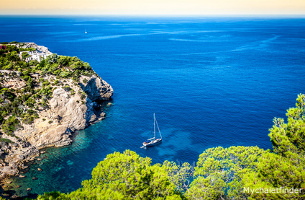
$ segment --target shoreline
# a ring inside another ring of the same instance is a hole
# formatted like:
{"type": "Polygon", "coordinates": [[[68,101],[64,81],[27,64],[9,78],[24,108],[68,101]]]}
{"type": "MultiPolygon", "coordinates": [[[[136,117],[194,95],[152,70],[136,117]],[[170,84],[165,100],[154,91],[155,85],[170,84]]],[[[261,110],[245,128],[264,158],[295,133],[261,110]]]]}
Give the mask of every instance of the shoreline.
{"type": "MultiPolygon", "coordinates": [[[[50,52],[48,48],[44,46],[40,46],[32,42],[2,42],[0,45],[2,51],[0,55],[2,59],[11,64],[9,68],[5,66],[0,65],[0,94],[1,98],[0,105],[1,110],[0,121],[0,180],[2,184],[2,189],[9,189],[10,177],[20,176],[24,177],[23,173],[32,164],[42,159],[43,149],[54,147],[64,147],[72,144],[74,135],[76,131],[84,129],[93,124],[105,119],[105,114],[103,110],[107,103],[112,100],[113,88],[95,72],[89,64],[76,57],[58,55],[50,52]],[[23,68],[17,68],[16,62],[22,63],[23,68]],[[13,53],[17,54],[14,59],[9,56],[13,53]]],[[[34,176],[32,180],[37,180],[34,176]]],[[[26,190],[31,191],[30,187],[26,190]]]]}
{"type": "MultiPolygon", "coordinates": [[[[72,133],[72,134],[70,138],[72,139],[72,143],[68,145],[57,147],[53,145],[51,146],[43,147],[38,149],[39,153],[33,156],[27,160],[23,160],[18,166],[18,173],[14,175],[7,175],[4,177],[0,179],[0,195],[1,197],[14,199],[19,198],[36,198],[40,194],[32,193],[31,192],[32,188],[27,188],[28,194],[25,196],[19,196],[18,197],[16,188],[17,189],[21,187],[20,185],[15,185],[14,182],[14,178],[23,178],[27,177],[26,173],[27,174],[33,165],[38,164],[37,161],[43,161],[43,160],[48,158],[47,153],[48,155],[48,149],[51,148],[63,148],[69,146],[73,143],[75,138],[79,133],[82,130],[77,130],[72,133]],[[40,158],[45,154],[44,158],[40,158]]],[[[113,105],[113,100],[111,99],[101,103],[102,108],[107,107],[113,105]]],[[[99,122],[100,122],[105,119],[106,115],[105,113],[104,113],[102,118],[93,122],[90,123],[84,130],[90,126],[99,122]]],[[[32,181],[36,181],[37,179],[36,177],[32,177],[32,181]]],[[[40,171],[40,168],[37,168],[37,171],[40,171]]]]}

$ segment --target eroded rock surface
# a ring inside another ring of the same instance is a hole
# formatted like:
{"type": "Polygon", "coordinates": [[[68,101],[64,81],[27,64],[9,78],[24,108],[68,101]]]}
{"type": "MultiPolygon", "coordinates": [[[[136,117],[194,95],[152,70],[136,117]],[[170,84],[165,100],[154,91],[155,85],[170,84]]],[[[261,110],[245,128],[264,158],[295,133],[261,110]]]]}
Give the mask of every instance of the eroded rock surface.
{"type": "MultiPolygon", "coordinates": [[[[33,88],[35,91],[41,89],[43,82],[49,82],[53,91],[51,98],[46,98],[47,106],[36,104],[33,108],[38,115],[31,123],[27,123],[19,118],[21,124],[13,133],[5,134],[0,128],[0,178],[7,176],[15,175],[19,173],[19,169],[24,169],[25,167],[23,163],[30,160],[39,155],[39,149],[52,146],[58,147],[68,145],[72,143],[71,137],[74,132],[85,128],[91,124],[97,121],[104,119],[105,115],[102,110],[101,103],[112,98],[113,91],[112,87],[91,69],[93,73],[80,76],[78,80],[67,78],[59,78],[51,74],[47,75],[42,75],[36,72],[29,73],[33,83],[33,88]]],[[[0,70],[1,79],[0,88],[12,89],[16,91],[22,91],[28,84],[22,77],[22,73],[15,70],[0,70]]],[[[26,43],[27,46],[35,49],[40,52],[46,51],[50,54],[49,50],[45,47],[37,45],[33,43],[26,43]]],[[[11,101],[6,99],[5,92],[0,97],[5,100],[0,101],[4,106],[11,101]]],[[[18,108],[22,110],[27,107],[21,104],[18,108]]]]}

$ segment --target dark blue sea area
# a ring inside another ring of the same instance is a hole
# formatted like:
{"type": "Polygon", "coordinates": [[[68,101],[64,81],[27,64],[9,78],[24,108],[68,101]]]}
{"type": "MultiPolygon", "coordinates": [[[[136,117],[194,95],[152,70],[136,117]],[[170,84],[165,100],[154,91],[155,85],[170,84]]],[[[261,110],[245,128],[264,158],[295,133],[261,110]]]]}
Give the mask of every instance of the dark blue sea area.
{"type": "Polygon", "coordinates": [[[284,117],[287,109],[294,106],[297,94],[304,93],[305,57],[305,19],[291,18],[211,18],[207,17],[187,18],[68,17],[47,17],[1,16],[0,21],[0,41],[34,42],[48,47],[50,51],[61,55],[76,56],[90,64],[97,73],[113,87],[114,91],[112,105],[105,107],[106,119],[75,134],[73,144],[67,147],[46,149],[47,153],[41,155],[42,160],[31,166],[25,178],[14,178],[13,185],[22,185],[17,189],[18,195],[27,195],[26,188],[32,188],[31,193],[41,193],[51,191],[69,192],[81,187],[81,181],[90,178],[92,169],[110,153],[116,151],[123,152],[126,148],[136,152],[141,156],[152,158],[152,163],[161,163],[166,160],[181,162],[195,163],[202,152],[208,148],[220,146],[257,146],[264,149],[271,149],[272,145],[268,136],[268,129],[272,127],[274,117],[284,117]],[[163,144],[146,150],[140,148],[143,141],[152,136],[153,124],[153,113],[155,113],[163,136],[163,144]],[[38,167],[43,169],[42,173],[37,171],[38,167]],[[32,180],[35,175],[38,179],[32,180]]]}

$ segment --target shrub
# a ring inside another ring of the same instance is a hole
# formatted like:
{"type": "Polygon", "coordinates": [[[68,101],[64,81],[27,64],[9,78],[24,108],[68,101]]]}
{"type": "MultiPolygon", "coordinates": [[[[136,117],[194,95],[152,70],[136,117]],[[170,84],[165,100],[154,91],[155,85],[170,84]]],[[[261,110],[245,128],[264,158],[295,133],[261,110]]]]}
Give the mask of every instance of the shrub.
{"type": "Polygon", "coordinates": [[[0,142],[11,143],[12,143],[12,141],[8,139],[4,138],[0,138],[0,142]]]}
{"type": "Polygon", "coordinates": [[[51,83],[47,80],[43,82],[42,85],[43,87],[51,85],[49,84],[51,83]]]}
{"type": "Polygon", "coordinates": [[[15,116],[11,116],[6,120],[5,121],[2,126],[2,129],[5,133],[10,134],[14,132],[20,123],[20,122],[15,116]]]}
{"type": "Polygon", "coordinates": [[[68,92],[72,90],[68,85],[65,85],[63,88],[64,90],[68,92]]]}
{"type": "Polygon", "coordinates": [[[81,100],[84,100],[86,98],[86,94],[84,93],[82,93],[81,98],[81,100]]]}

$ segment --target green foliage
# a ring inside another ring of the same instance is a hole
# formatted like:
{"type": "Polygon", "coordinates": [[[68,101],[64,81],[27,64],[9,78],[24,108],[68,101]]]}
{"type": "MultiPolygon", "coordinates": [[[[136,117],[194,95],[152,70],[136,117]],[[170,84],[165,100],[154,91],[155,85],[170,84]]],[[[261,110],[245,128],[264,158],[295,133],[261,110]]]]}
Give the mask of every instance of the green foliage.
{"type": "Polygon", "coordinates": [[[81,95],[81,100],[83,100],[87,97],[86,93],[83,92],[81,95]]]}
{"type": "Polygon", "coordinates": [[[29,108],[33,108],[36,102],[33,98],[29,97],[25,102],[25,106],[26,104],[29,108]]]}
{"type": "Polygon", "coordinates": [[[27,111],[27,112],[22,114],[22,122],[26,124],[31,124],[35,121],[34,120],[38,118],[39,116],[35,110],[30,109],[28,110],[27,111]]]}
{"type": "Polygon", "coordinates": [[[70,58],[66,56],[59,56],[57,60],[58,64],[61,66],[67,66],[69,63],[70,58]]]}
{"type": "Polygon", "coordinates": [[[52,63],[56,63],[57,61],[57,54],[53,54],[49,56],[46,58],[46,60],[47,62],[52,63]]]}
{"type": "Polygon", "coordinates": [[[25,59],[31,56],[26,52],[22,52],[22,54],[21,54],[23,59],[25,59]]]}
{"type": "Polygon", "coordinates": [[[8,139],[4,138],[0,138],[0,142],[11,143],[12,143],[12,141],[8,139]]]}
{"type": "Polygon", "coordinates": [[[155,199],[157,198],[164,199],[168,196],[176,196],[175,191],[175,186],[169,180],[166,170],[159,165],[159,164],[151,166],[151,159],[139,157],[136,153],[128,150],[126,150],[123,154],[119,153],[115,153],[108,155],[106,159],[98,164],[96,168],[93,169],[92,174],[92,179],[82,182],[83,188],[71,193],[69,196],[72,198],[76,197],[94,199],[99,199],[102,197],[105,199],[113,198],[124,199],[155,199]]]}
{"type": "Polygon", "coordinates": [[[69,77],[71,74],[69,71],[62,71],[59,75],[60,77],[65,78],[69,77]]]}
{"type": "Polygon", "coordinates": [[[51,83],[47,80],[43,82],[42,85],[44,87],[51,85],[49,84],[51,83]]]}
{"type": "Polygon", "coordinates": [[[10,44],[18,44],[20,42],[14,41],[10,42],[8,43],[10,44]]]}
{"type": "Polygon", "coordinates": [[[38,200],[54,200],[58,199],[63,200],[69,199],[66,195],[66,194],[58,192],[50,192],[48,193],[44,193],[43,195],[39,195],[37,199],[38,200]]]}
{"type": "Polygon", "coordinates": [[[23,51],[30,52],[36,51],[36,49],[31,47],[29,48],[24,48],[20,47],[16,49],[18,50],[16,51],[21,52],[23,51]]]}
{"type": "Polygon", "coordinates": [[[29,62],[29,66],[36,66],[38,63],[38,61],[36,60],[32,60],[29,62]]]}
{"type": "Polygon", "coordinates": [[[215,174],[213,175],[205,178],[203,177],[199,177],[193,181],[189,190],[187,191],[186,196],[189,199],[225,199],[225,192],[224,188],[226,187],[226,183],[225,183],[221,174],[215,174]]]}
{"type": "Polygon", "coordinates": [[[46,99],[50,99],[52,97],[53,89],[49,84],[47,87],[43,87],[39,92],[39,95],[45,97],[46,99]]]}
{"type": "Polygon", "coordinates": [[[70,93],[72,94],[70,95],[73,95],[75,94],[75,92],[72,88],[70,93]]]}
{"type": "Polygon", "coordinates": [[[15,116],[11,116],[6,120],[5,120],[2,126],[2,131],[3,129],[4,133],[10,134],[14,134],[13,133],[16,129],[20,123],[20,122],[15,116]]]}
{"type": "MultiPolygon", "coordinates": [[[[74,199],[124,199],[128,200],[139,199],[181,199],[180,194],[175,191],[175,185],[170,180],[165,166],[159,165],[161,164],[151,165],[151,158],[142,158],[134,152],[127,149],[124,153],[120,153],[116,152],[112,154],[109,154],[105,160],[100,162],[92,171],[92,178],[89,180],[82,181],[82,188],[63,196],[63,198],[74,199]]],[[[51,194],[47,192],[46,194],[39,196],[38,199],[47,199],[51,194]]],[[[55,196],[60,194],[55,193],[55,196]]]]}
{"type": "MultiPolygon", "coordinates": [[[[299,189],[305,187],[304,182],[305,179],[304,166],[297,166],[284,157],[273,153],[265,153],[259,158],[256,169],[243,175],[241,180],[241,184],[246,188],[256,189],[263,188],[272,188],[275,190],[278,188],[283,188],[292,189],[290,188],[299,189]]],[[[253,199],[300,199],[305,198],[304,193],[283,193],[285,192],[277,193],[254,193],[249,196],[253,199]]]]}
{"type": "Polygon", "coordinates": [[[68,92],[72,90],[69,85],[65,85],[63,88],[64,90],[68,92]]]}
{"type": "Polygon", "coordinates": [[[16,51],[19,49],[15,46],[17,45],[7,45],[6,47],[8,52],[16,51]]]}
{"type": "Polygon", "coordinates": [[[305,149],[305,114],[304,116],[305,108],[305,94],[299,94],[297,100],[296,107],[288,109],[286,115],[288,118],[288,123],[284,123],[284,119],[279,118],[275,118],[273,127],[270,129],[270,133],[269,135],[274,148],[274,152],[275,152],[285,157],[293,159],[297,165],[300,161],[297,155],[300,154],[304,155],[305,149]]]}
{"type": "Polygon", "coordinates": [[[12,100],[13,102],[16,96],[12,91],[7,88],[2,88],[0,91],[0,97],[3,99],[7,99],[12,102],[12,100]]]}
{"type": "Polygon", "coordinates": [[[17,51],[11,51],[11,52],[6,54],[7,59],[14,62],[20,61],[20,59],[18,55],[17,51]]]}
{"type": "Polygon", "coordinates": [[[56,79],[54,82],[54,85],[58,85],[59,83],[58,79],[57,81],[56,79]]]}
{"type": "Polygon", "coordinates": [[[163,164],[163,166],[166,170],[169,176],[171,182],[175,184],[176,188],[176,191],[178,191],[182,193],[186,191],[187,191],[188,188],[192,178],[194,168],[188,163],[184,163],[181,165],[178,164],[178,165],[174,162],[165,161],[163,164]]]}
{"type": "Polygon", "coordinates": [[[244,195],[239,183],[241,179],[243,174],[255,170],[255,169],[259,156],[267,152],[257,147],[245,147],[241,146],[235,147],[234,146],[226,149],[219,147],[208,149],[200,155],[199,159],[195,168],[194,176],[194,180],[191,184],[190,188],[187,192],[185,196],[191,199],[196,199],[200,197],[204,197],[204,199],[218,199],[236,196],[234,197],[242,198],[244,195]]]}

